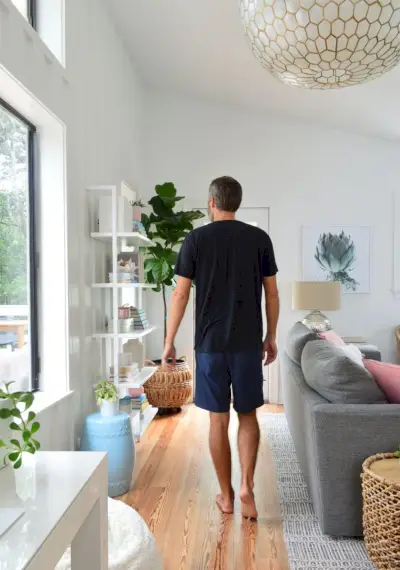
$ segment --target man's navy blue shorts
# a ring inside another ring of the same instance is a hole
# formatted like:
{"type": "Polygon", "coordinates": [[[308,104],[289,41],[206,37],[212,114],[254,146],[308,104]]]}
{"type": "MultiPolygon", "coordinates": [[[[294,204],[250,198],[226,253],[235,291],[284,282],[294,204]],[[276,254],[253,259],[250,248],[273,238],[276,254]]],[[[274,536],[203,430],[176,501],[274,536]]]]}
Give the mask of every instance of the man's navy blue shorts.
{"type": "Polygon", "coordinates": [[[210,412],[221,413],[229,412],[231,400],[231,386],[233,391],[234,409],[239,413],[245,414],[252,412],[264,404],[263,385],[262,356],[260,352],[242,353],[197,353],[196,354],[196,386],[195,405],[210,412]]]}

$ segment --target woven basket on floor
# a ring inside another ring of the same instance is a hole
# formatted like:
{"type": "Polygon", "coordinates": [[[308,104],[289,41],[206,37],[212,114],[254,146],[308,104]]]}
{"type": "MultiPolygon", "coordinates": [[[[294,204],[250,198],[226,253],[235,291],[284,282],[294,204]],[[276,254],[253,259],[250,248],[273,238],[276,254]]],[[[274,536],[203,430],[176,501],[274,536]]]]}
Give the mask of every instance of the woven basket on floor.
{"type": "Polygon", "coordinates": [[[362,484],[363,496],[363,522],[365,543],[369,556],[379,570],[389,570],[400,569],[400,484],[388,480],[370,470],[372,463],[384,459],[393,459],[395,454],[380,454],[369,458],[363,464],[362,484]]]}
{"type": "Polygon", "coordinates": [[[185,358],[177,360],[175,365],[162,363],[159,361],[154,362],[150,361],[145,362],[147,366],[157,366],[157,370],[153,376],[145,383],[144,388],[149,403],[153,406],[159,408],[178,408],[187,403],[191,400],[192,392],[192,374],[185,358]]]}

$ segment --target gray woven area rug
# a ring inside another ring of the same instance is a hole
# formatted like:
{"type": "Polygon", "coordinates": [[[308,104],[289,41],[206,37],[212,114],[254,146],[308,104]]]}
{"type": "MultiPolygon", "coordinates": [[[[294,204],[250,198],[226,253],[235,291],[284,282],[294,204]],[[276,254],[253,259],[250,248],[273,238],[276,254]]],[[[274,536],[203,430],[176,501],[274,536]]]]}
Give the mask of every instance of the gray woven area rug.
{"type": "Polygon", "coordinates": [[[317,521],[304,479],[301,472],[285,416],[281,414],[266,414],[260,418],[263,432],[267,432],[276,466],[277,480],[280,498],[284,532],[290,562],[292,570],[377,570],[369,559],[362,541],[350,539],[333,539],[322,534],[317,521]]]}

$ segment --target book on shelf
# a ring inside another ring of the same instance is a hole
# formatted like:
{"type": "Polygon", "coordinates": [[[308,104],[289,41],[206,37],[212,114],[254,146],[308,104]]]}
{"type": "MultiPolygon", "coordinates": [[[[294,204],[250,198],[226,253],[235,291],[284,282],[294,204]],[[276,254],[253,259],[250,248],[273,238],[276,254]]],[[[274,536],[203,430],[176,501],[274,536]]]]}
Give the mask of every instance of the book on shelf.
{"type": "Polygon", "coordinates": [[[133,403],[136,402],[137,402],[141,403],[147,399],[146,395],[144,392],[137,396],[132,396],[131,394],[131,399],[133,403]]]}
{"type": "Polygon", "coordinates": [[[149,406],[149,402],[147,401],[145,402],[144,402],[139,406],[132,405],[132,410],[139,410],[142,414],[149,406]]]}

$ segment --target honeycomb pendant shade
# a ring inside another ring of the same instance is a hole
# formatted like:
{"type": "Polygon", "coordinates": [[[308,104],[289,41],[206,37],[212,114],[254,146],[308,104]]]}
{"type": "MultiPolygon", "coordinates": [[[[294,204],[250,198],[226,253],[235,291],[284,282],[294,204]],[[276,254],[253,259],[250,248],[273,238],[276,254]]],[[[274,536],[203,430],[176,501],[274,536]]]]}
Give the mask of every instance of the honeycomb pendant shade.
{"type": "Polygon", "coordinates": [[[263,66],[284,83],[300,87],[314,89],[332,89],[366,82],[379,76],[396,66],[400,58],[400,0],[240,0],[240,11],[247,36],[254,54],[263,66]]]}

